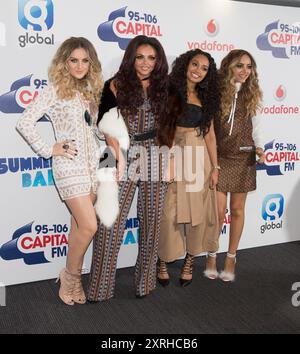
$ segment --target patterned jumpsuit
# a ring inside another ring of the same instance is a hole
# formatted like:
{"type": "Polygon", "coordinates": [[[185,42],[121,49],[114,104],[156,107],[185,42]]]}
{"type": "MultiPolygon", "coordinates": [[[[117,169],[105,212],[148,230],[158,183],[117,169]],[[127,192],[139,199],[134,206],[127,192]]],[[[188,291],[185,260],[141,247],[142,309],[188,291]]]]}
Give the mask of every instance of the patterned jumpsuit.
{"type": "MultiPolygon", "coordinates": [[[[88,301],[103,301],[114,296],[116,270],[118,255],[124,234],[127,219],[135,192],[138,187],[137,214],[139,221],[138,254],[135,269],[135,276],[136,296],[146,295],[156,287],[156,271],[158,240],[160,229],[160,222],[163,203],[167,185],[162,181],[162,159],[157,155],[151,153],[151,148],[155,147],[155,139],[149,139],[139,142],[131,140],[127,163],[127,167],[130,177],[119,183],[119,202],[120,212],[117,219],[111,229],[108,229],[101,223],[93,240],[93,254],[88,291],[88,301]],[[142,147],[144,152],[143,158],[134,151],[138,146],[142,147]],[[144,172],[145,178],[141,178],[144,172]]],[[[155,128],[155,120],[149,102],[145,100],[136,117],[125,118],[130,135],[135,134],[140,134],[155,128]]]]}

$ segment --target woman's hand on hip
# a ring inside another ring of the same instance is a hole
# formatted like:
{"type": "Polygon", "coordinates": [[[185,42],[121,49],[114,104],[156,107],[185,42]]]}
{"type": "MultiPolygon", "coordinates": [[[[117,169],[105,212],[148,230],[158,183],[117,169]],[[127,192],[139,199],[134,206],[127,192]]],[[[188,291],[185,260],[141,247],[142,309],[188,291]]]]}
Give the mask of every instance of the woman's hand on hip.
{"type": "Polygon", "coordinates": [[[73,160],[75,156],[77,156],[78,151],[75,147],[74,144],[74,140],[64,140],[66,141],[54,143],[52,156],[63,156],[69,159],[73,160]]]}

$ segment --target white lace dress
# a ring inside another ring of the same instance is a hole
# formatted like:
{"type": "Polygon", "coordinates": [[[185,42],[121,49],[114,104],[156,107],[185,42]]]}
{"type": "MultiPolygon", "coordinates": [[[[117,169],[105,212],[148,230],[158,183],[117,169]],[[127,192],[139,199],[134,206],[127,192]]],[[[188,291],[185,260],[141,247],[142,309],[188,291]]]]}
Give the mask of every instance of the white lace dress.
{"type": "Polygon", "coordinates": [[[56,141],[61,142],[68,140],[75,140],[74,145],[78,151],[78,155],[72,160],[63,156],[53,156],[53,160],[52,167],[54,180],[62,200],[70,199],[78,196],[87,195],[91,192],[96,193],[97,186],[96,169],[99,159],[99,145],[94,133],[96,129],[96,115],[92,116],[92,125],[89,126],[84,117],[84,113],[87,108],[79,93],[72,100],[62,100],[58,98],[54,87],[50,85],[41,91],[35,100],[26,108],[17,124],[17,129],[36,153],[41,156],[47,159],[52,156],[52,147],[41,136],[35,127],[38,120],[45,114],[51,120],[54,130],[56,141]]]}

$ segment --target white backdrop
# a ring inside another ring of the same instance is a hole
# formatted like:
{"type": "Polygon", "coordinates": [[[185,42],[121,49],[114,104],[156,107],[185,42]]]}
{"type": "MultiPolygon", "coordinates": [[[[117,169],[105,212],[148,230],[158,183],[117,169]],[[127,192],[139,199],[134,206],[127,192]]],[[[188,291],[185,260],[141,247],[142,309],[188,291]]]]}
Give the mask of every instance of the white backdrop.
{"type": "MultiPolygon", "coordinates": [[[[190,49],[199,48],[211,52],[218,65],[228,51],[234,48],[242,48],[251,52],[257,61],[260,80],[264,93],[264,105],[261,115],[267,152],[267,162],[258,173],[258,190],[249,194],[246,209],[246,222],[240,248],[245,248],[299,240],[300,219],[297,211],[300,194],[299,171],[299,104],[300,92],[297,86],[299,77],[300,35],[300,9],[219,0],[161,1],[129,0],[125,1],[93,0],[78,1],[68,0],[1,0],[0,5],[0,165],[0,212],[1,225],[0,234],[0,281],[7,285],[56,277],[60,268],[64,266],[67,249],[67,238],[70,219],[65,205],[61,202],[53,184],[51,172],[51,161],[45,161],[35,155],[15,130],[15,126],[20,114],[37,92],[47,84],[47,68],[59,44],[69,36],[85,36],[96,46],[103,67],[105,80],[114,74],[119,66],[127,40],[140,33],[157,37],[164,46],[170,65],[176,56],[190,49]]],[[[128,226],[118,260],[118,268],[134,265],[137,252],[137,224],[135,203],[129,217],[128,226]]],[[[51,123],[42,120],[38,125],[39,132],[50,142],[54,141],[51,123]]],[[[220,251],[226,251],[230,218],[227,214],[220,242],[220,251]]],[[[85,261],[85,271],[89,270],[91,252],[89,248],[85,261]]]]}

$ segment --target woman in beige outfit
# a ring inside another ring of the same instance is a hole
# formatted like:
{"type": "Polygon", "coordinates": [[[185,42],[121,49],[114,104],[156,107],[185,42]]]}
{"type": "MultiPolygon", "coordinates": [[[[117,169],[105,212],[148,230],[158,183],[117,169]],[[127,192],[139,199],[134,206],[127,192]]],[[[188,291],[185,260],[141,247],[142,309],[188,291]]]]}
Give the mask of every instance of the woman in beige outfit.
{"type": "Polygon", "coordinates": [[[217,276],[215,261],[215,253],[218,248],[218,223],[215,187],[217,183],[219,168],[217,161],[216,142],[213,121],[217,116],[219,108],[219,94],[216,76],[216,65],[211,55],[198,49],[186,52],[175,60],[170,77],[170,102],[172,113],[169,120],[171,139],[174,135],[172,153],[173,159],[170,164],[171,169],[175,160],[175,181],[170,183],[165,201],[159,245],[158,282],[164,286],[170,282],[166,264],[186,255],[180,278],[181,286],[188,286],[192,281],[193,257],[203,252],[208,252],[207,268],[205,275],[214,280],[217,276]]]}

